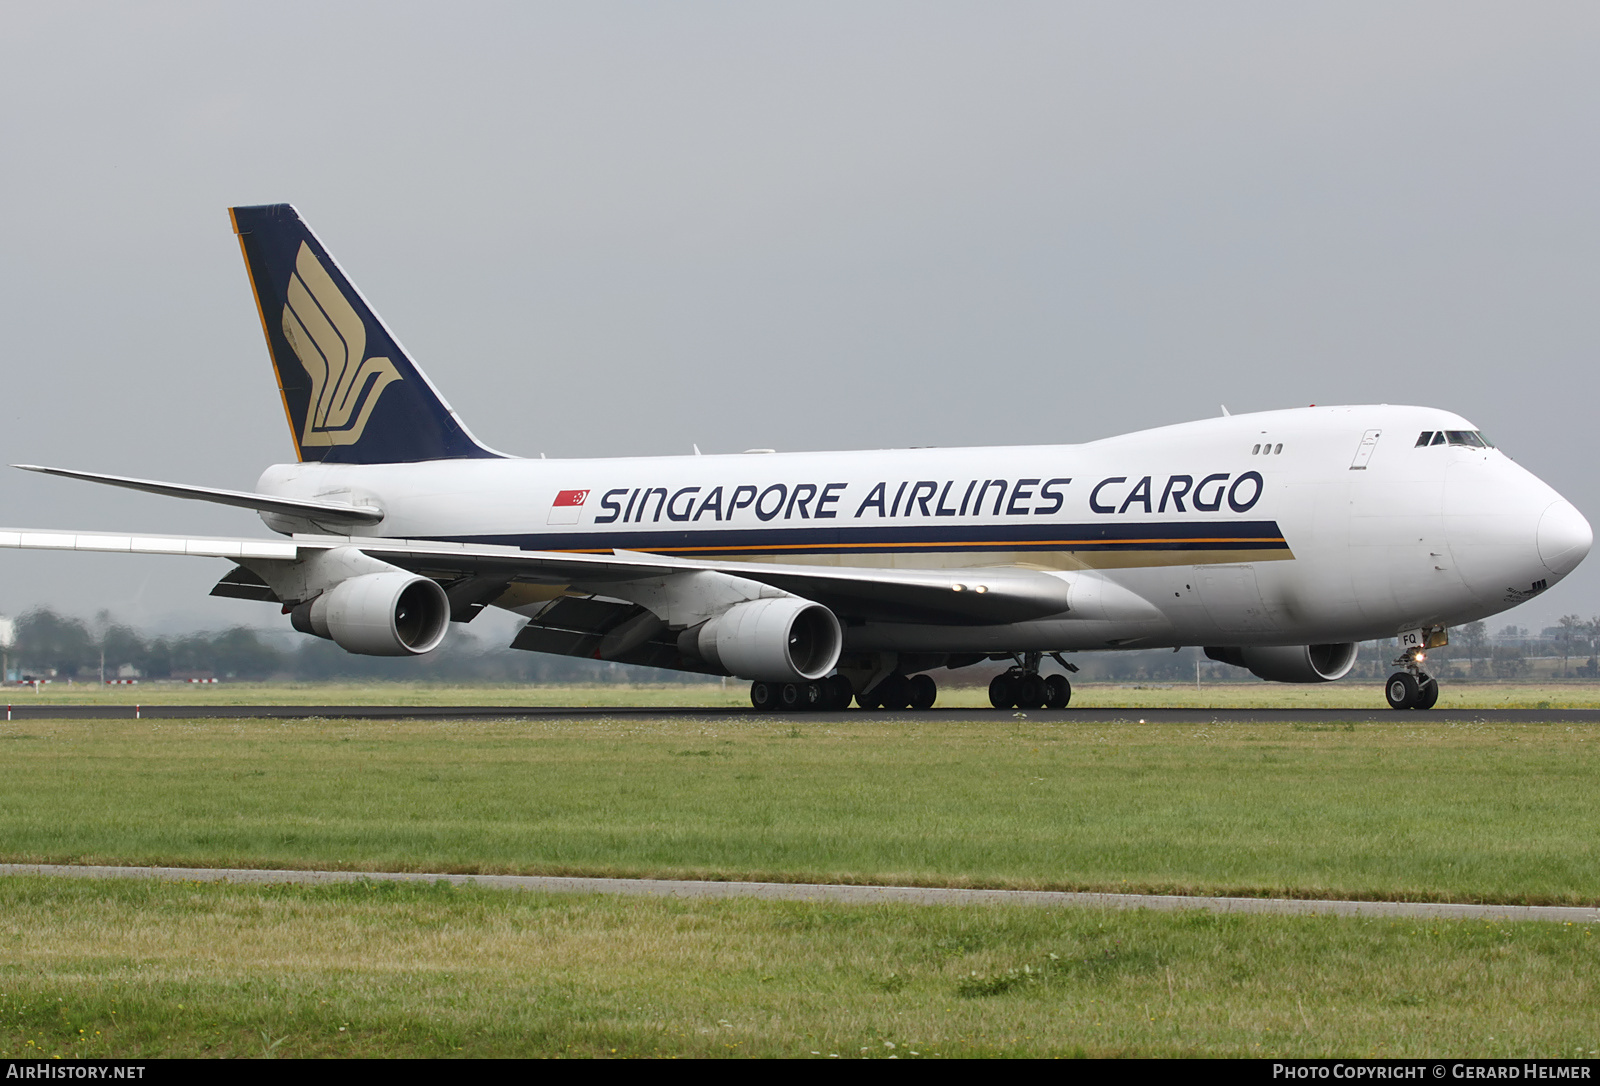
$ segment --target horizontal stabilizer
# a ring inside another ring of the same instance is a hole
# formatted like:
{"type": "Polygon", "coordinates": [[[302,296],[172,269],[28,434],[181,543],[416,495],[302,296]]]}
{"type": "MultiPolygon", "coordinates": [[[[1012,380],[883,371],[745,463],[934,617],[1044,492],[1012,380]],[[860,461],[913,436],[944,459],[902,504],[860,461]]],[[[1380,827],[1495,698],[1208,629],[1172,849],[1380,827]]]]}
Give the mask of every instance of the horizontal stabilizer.
{"type": "Polygon", "coordinates": [[[377,524],[384,518],[383,511],[375,507],[285,498],[260,494],[132,478],[106,474],[30,465],[12,465],[24,470],[89,481],[151,493],[286,515],[311,518],[319,522],[362,525],[377,524]]]}

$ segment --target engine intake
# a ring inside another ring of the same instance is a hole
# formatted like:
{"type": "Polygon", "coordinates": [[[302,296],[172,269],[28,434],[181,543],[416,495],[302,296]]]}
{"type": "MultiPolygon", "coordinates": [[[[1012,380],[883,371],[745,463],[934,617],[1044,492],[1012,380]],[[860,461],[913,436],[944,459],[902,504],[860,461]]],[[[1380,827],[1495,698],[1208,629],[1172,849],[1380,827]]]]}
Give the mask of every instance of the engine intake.
{"type": "Polygon", "coordinates": [[[1305,646],[1287,646],[1205,647],[1205,654],[1210,659],[1246,668],[1259,678],[1269,681],[1292,683],[1313,683],[1334,681],[1345,676],[1352,668],[1357,656],[1357,643],[1337,643],[1305,646]]]}
{"type": "Polygon", "coordinates": [[[299,631],[330,639],[350,653],[380,656],[408,656],[428,653],[440,645],[448,628],[451,607],[441,585],[429,578],[396,570],[350,577],[291,611],[291,624],[299,631]]]}
{"type": "Polygon", "coordinates": [[[680,649],[725,669],[739,678],[771,682],[804,682],[822,678],[836,666],[842,647],[842,634],[838,621],[828,608],[797,597],[763,598],[741,603],[699,626],[685,631],[680,638],[680,649]]]}

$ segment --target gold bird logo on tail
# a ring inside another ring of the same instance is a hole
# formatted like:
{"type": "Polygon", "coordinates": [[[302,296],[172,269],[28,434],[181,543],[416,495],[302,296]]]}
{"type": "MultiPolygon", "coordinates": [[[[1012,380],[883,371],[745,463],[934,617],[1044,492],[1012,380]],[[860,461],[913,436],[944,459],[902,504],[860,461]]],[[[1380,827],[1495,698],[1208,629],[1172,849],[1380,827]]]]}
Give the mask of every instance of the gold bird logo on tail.
{"type": "Polygon", "coordinates": [[[359,441],[380,395],[390,383],[402,380],[393,363],[386,357],[364,358],[366,335],[364,323],[310,249],[303,241],[287,288],[282,320],[284,335],[309,376],[312,385],[301,442],[303,446],[353,445],[359,441]]]}

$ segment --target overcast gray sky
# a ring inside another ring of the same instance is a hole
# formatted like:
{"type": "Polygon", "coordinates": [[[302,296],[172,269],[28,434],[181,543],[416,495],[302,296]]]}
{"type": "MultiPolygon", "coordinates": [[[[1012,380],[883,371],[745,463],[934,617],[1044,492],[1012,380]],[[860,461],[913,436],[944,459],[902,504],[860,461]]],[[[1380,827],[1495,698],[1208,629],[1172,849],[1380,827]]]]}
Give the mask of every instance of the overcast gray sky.
{"type": "MultiPolygon", "coordinates": [[[[1600,330],[1600,7],[1590,3],[919,3],[367,4],[9,3],[0,8],[0,185],[5,193],[0,278],[5,353],[0,458],[249,489],[264,465],[293,455],[226,206],[294,202],[482,440],[512,453],[573,456],[733,450],[1073,442],[1217,413],[1338,402],[1425,403],[1461,412],[1600,524],[1593,399],[1600,330]]],[[[222,562],[1,552],[0,612],[42,603],[149,624],[281,623],[265,605],[205,598],[222,562]]],[[[264,534],[251,514],[0,470],[0,523],[15,526],[264,534]]],[[[1600,558],[1547,594],[1495,623],[1551,624],[1560,613],[1600,613],[1600,558]]]]}

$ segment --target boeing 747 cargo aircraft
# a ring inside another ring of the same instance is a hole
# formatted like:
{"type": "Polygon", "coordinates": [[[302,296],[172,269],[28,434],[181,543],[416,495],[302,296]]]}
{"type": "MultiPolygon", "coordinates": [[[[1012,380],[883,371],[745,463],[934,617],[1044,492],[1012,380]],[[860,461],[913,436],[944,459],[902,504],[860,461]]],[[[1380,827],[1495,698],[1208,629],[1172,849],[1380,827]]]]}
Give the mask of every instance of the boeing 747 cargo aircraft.
{"type": "Polygon", "coordinates": [[[1188,646],[1274,682],[1331,682],[1350,672],[1360,640],[1399,638],[1402,648],[1385,693],[1394,709],[1431,708],[1439,687],[1424,669],[1426,649],[1444,643],[1447,627],[1491,616],[1544,591],[1582,562],[1593,540],[1589,523],[1569,502],[1495,448],[1473,423],[1447,411],[1413,406],[1331,406],[1220,417],[1073,445],[558,460],[514,458],[485,446],[470,432],[289,204],[231,210],[295,446],[296,463],[270,466],[250,492],[41,467],[27,469],[256,511],[278,538],[188,538],[48,530],[0,530],[0,546],[192,555],[233,562],[211,594],[278,603],[295,629],[367,655],[424,655],[489,605],[527,618],[512,647],[747,679],[756,708],[932,707],[938,672],[993,660],[1011,663],[989,686],[996,707],[1065,707],[1072,691],[1065,673],[1042,674],[1047,660],[1073,672],[1067,653],[1188,646]]]}

